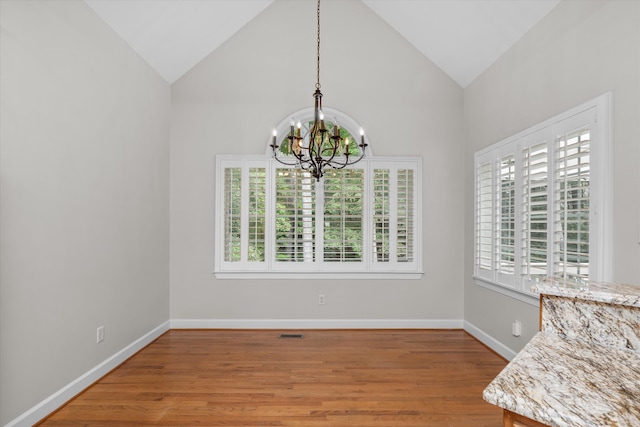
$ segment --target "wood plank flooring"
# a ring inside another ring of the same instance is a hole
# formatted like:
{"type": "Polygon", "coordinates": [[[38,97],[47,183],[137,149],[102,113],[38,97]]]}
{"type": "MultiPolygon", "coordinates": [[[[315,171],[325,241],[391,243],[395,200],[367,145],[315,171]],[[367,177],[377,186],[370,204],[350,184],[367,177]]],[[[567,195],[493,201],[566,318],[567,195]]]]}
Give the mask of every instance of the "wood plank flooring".
{"type": "Polygon", "coordinates": [[[498,427],[502,425],[502,410],[483,401],[482,390],[508,363],[462,330],[310,330],[306,331],[240,330],[171,330],[106,376],[39,425],[47,426],[340,426],[498,427]],[[280,333],[303,333],[305,338],[279,338],[280,333]]]}

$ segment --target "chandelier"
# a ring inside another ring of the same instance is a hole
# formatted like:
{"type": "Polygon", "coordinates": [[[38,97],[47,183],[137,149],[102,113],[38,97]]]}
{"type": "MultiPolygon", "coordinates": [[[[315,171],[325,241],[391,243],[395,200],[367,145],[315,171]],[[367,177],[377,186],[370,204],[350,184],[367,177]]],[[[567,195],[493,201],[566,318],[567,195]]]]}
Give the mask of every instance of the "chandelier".
{"type": "Polygon", "coordinates": [[[314,120],[309,123],[309,127],[304,129],[300,120],[296,124],[293,118],[290,124],[290,130],[283,142],[284,147],[280,147],[277,143],[277,131],[273,131],[272,143],[273,155],[278,162],[288,166],[294,166],[309,173],[319,181],[328,169],[341,169],[358,162],[364,157],[366,146],[364,132],[361,127],[359,150],[352,145],[356,142],[350,141],[348,137],[342,137],[342,131],[337,119],[327,126],[322,108],[322,97],[320,81],[320,0],[317,1],[317,59],[315,91],[313,95],[314,99],[314,120]]]}

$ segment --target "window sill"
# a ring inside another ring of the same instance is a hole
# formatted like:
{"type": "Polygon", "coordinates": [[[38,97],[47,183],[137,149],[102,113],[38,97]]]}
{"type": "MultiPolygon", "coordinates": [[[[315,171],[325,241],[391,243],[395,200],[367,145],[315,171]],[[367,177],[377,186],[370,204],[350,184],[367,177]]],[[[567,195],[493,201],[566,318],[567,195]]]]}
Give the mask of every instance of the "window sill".
{"type": "Polygon", "coordinates": [[[356,280],[361,279],[365,280],[380,279],[396,279],[418,280],[422,278],[424,272],[418,272],[414,271],[408,272],[252,272],[248,271],[228,272],[222,272],[218,271],[213,273],[217,279],[262,279],[266,280],[277,279],[339,279],[356,280]]]}
{"type": "Polygon", "coordinates": [[[533,306],[538,307],[539,305],[539,296],[536,294],[529,293],[519,290],[507,287],[503,285],[475,276],[474,277],[476,284],[487,289],[494,291],[518,300],[526,303],[533,306]]]}

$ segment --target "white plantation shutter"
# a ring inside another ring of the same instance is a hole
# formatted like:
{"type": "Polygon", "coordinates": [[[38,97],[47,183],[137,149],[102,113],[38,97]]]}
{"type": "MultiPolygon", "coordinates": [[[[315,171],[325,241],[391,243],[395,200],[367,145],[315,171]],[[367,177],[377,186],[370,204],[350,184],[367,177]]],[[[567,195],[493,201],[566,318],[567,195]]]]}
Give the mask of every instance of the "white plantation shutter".
{"type": "Polygon", "coordinates": [[[309,172],[294,169],[278,168],[276,172],[276,215],[275,262],[315,262],[315,180],[309,172]]]}
{"type": "Polygon", "coordinates": [[[216,234],[223,237],[216,240],[216,276],[227,278],[255,277],[259,274],[290,278],[312,274],[324,275],[336,273],[336,277],[377,277],[419,278],[421,273],[420,202],[421,160],[416,158],[390,159],[364,159],[354,167],[336,170],[328,170],[319,182],[307,172],[281,165],[270,157],[234,156],[218,155],[217,162],[216,234]]]}
{"type": "Polygon", "coordinates": [[[242,209],[241,202],[241,198],[237,197],[241,189],[242,177],[242,169],[238,167],[224,169],[224,261],[236,262],[241,260],[241,215],[242,209]]]}
{"type": "Polygon", "coordinates": [[[555,172],[554,199],[555,203],[554,220],[554,256],[553,277],[580,281],[587,280],[589,275],[589,235],[590,151],[590,130],[588,126],[568,133],[559,135],[556,140],[555,157],[556,161],[555,172]]]}
{"type": "Polygon", "coordinates": [[[500,158],[497,165],[498,169],[497,177],[496,212],[495,260],[496,264],[495,268],[502,282],[512,284],[515,267],[515,225],[516,221],[515,202],[515,191],[516,187],[515,174],[515,157],[512,153],[500,158]]]}
{"type": "Polygon", "coordinates": [[[476,220],[475,249],[475,267],[476,275],[488,279],[493,279],[493,273],[492,257],[493,248],[493,163],[488,155],[476,160],[476,172],[475,189],[476,206],[475,215],[476,220]]]}
{"type": "Polygon", "coordinates": [[[392,269],[397,270],[418,268],[419,262],[417,255],[418,240],[417,223],[417,185],[419,170],[413,162],[408,162],[411,168],[402,163],[384,162],[376,162],[373,172],[371,197],[373,205],[372,214],[371,245],[372,251],[371,260],[372,264],[371,269],[376,270],[392,269]]]}
{"type": "Polygon", "coordinates": [[[529,302],[536,300],[524,298],[521,294],[531,295],[531,285],[547,278],[563,279],[577,282],[610,280],[611,264],[611,202],[610,195],[611,182],[610,95],[604,95],[476,153],[475,158],[475,276],[479,284],[529,302]]]}
{"type": "Polygon", "coordinates": [[[414,199],[415,195],[414,188],[415,184],[414,179],[414,169],[399,169],[397,173],[397,201],[396,205],[397,215],[397,262],[410,262],[414,261],[414,228],[415,220],[414,199]]]}
{"type": "Polygon", "coordinates": [[[259,168],[249,168],[249,180],[248,233],[248,262],[265,262],[265,256],[266,242],[265,240],[266,224],[265,220],[266,208],[266,199],[265,195],[266,187],[266,171],[264,167],[259,168]]]}
{"type": "Polygon", "coordinates": [[[364,169],[342,169],[328,172],[323,178],[324,185],[324,260],[330,262],[361,262],[363,258],[363,219],[364,187],[364,169]]]}
{"type": "Polygon", "coordinates": [[[269,203],[268,199],[265,195],[265,189],[269,187],[270,181],[267,166],[263,161],[256,161],[252,159],[226,159],[218,162],[219,185],[217,189],[217,204],[220,208],[215,218],[217,232],[223,237],[216,240],[216,262],[222,268],[232,271],[240,271],[252,268],[265,268],[268,255],[268,231],[270,227],[268,219],[269,203]]]}
{"type": "Polygon", "coordinates": [[[388,262],[390,254],[390,169],[374,169],[373,176],[373,229],[372,262],[388,262]]]}
{"type": "Polygon", "coordinates": [[[521,273],[524,281],[533,282],[546,278],[547,274],[549,239],[547,226],[549,215],[548,186],[549,182],[548,149],[548,141],[540,142],[536,139],[531,146],[526,146],[521,150],[522,158],[522,214],[521,273]]]}

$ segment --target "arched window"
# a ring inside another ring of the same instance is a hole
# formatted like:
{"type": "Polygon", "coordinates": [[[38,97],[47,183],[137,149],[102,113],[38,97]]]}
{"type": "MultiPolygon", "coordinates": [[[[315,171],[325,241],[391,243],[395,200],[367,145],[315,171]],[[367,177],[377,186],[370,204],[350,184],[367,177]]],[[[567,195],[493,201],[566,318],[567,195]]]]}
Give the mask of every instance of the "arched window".
{"type": "MultiPolygon", "coordinates": [[[[358,142],[362,128],[355,120],[346,114],[338,110],[325,107],[323,110],[328,131],[333,132],[334,126],[339,125],[341,135],[343,139],[347,139],[352,143],[348,144],[350,156],[356,157],[361,154],[358,142]]],[[[310,107],[298,111],[283,119],[274,129],[277,145],[279,146],[278,151],[285,156],[291,155],[287,138],[291,126],[300,122],[302,127],[302,135],[307,140],[311,124],[314,119],[314,109],[310,107]]],[[[269,155],[274,153],[271,146],[273,140],[270,138],[266,148],[265,154],[269,155]]],[[[366,156],[372,156],[370,144],[364,154],[366,156]]],[[[337,155],[344,155],[342,151],[337,155]]]]}

